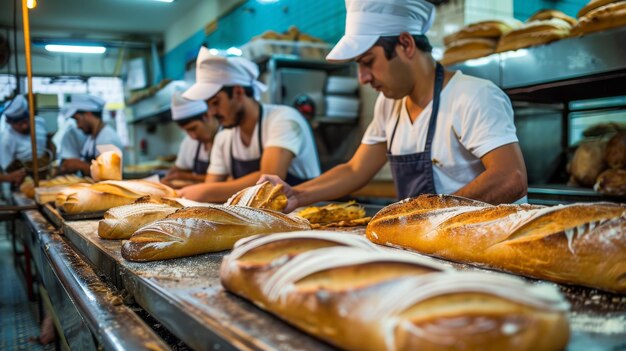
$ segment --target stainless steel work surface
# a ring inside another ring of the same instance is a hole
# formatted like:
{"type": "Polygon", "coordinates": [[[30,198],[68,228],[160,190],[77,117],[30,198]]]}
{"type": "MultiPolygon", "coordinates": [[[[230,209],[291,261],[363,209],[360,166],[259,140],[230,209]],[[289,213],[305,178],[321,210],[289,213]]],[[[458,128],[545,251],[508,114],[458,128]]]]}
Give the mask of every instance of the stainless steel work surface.
{"type": "MultiPolygon", "coordinates": [[[[194,348],[206,350],[218,344],[228,348],[232,347],[242,349],[322,350],[331,347],[310,337],[249,303],[224,291],[219,282],[219,266],[224,253],[209,254],[186,258],[146,263],[127,262],[120,255],[121,242],[100,239],[97,235],[97,221],[66,222],[66,235],[91,247],[89,251],[95,262],[111,261],[117,265],[123,287],[133,294],[138,303],[180,338],[194,348]]],[[[568,350],[614,350],[626,348],[626,296],[616,295],[582,287],[558,286],[572,304],[570,315],[572,335],[568,350]]],[[[468,270],[479,269],[475,267],[446,262],[459,269],[468,270]]],[[[363,234],[363,228],[351,229],[363,234]]]]}

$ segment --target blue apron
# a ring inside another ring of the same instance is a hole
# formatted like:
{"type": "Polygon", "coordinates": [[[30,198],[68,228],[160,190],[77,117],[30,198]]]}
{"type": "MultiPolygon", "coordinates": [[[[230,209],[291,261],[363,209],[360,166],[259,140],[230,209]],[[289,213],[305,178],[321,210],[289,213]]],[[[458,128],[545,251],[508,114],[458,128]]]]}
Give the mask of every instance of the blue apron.
{"type": "Polygon", "coordinates": [[[86,162],[91,165],[91,161],[96,159],[97,155],[96,142],[97,135],[95,136],[94,137],[94,141],[92,151],[91,153],[83,154],[81,154],[81,158],[86,162]]]}
{"type": "MultiPolygon", "coordinates": [[[[251,160],[244,161],[235,159],[233,155],[233,148],[234,138],[231,144],[231,148],[230,153],[231,157],[232,173],[234,179],[242,177],[246,175],[260,170],[260,163],[263,152],[262,135],[262,123],[263,113],[262,104],[259,104],[259,111],[258,140],[260,153],[261,157],[251,160]]],[[[309,180],[296,177],[288,172],[285,180],[289,185],[294,186],[309,180]]]]}
{"type": "Polygon", "coordinates": [[[388,148],[387,155],[392,173],[398,198],[402,199],[427,193],[436,194],[434,183],[431,152],[432,143],[435,132],[440,102],[440,96],[443,84],[444,76],[444,71],[441,64],[437,61],[436,68],[432,108],[424,151],[416,153],[404,155],[392,155],[391,150],[400,117],[400,108],[398,108],[397,120],[392,133],[388,148]]]}
{"type": "Polygon", "coordinates": [[[210,163],[210,161],[201,161],[199,160],[199,156],[201,149],[203,145],[199,140],[195,155],[194,160],[192,172],[196,174],[206,174],[208,168],[210,163]]]}

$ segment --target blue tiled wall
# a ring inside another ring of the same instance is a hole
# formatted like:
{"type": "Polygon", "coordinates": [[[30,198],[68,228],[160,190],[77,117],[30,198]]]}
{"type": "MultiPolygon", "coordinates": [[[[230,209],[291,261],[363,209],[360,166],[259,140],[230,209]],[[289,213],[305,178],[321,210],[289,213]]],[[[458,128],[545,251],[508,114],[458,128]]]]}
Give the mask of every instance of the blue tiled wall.
{"type": "Polygon", "coordinates": [[[536,12],[542,9],[556,9],[561,11],[570,16],[575,18],[578,11],[590,1],[588,0],[515,0],[513,4],[514,16],[517,19],[524,21],[534,14],[536,12]]]}
{"type": "Polygon", "coordinates": [[[217,30],[208,36],[204,36],[204,31],[200,30],[193,36],[166,54],[163,59],[165,70],[165,77],[173,79],[179,79],[183,77],[186,63],[195,58],[200,46],[205,42],[210,47],[221,48],[225,49],[232,46],[239,46],[247,42],[250,38],[267,30],[284,31],[291,25],[297,25],[300,31],[320,38],[330,43],[335,43],[342,36],[345,25],[345,0],[325,0],[321,1],[309,0],[282,0],[275,3],[266,4],[260,3],[256,0],[249,0],[219,20],[217,30]]]}

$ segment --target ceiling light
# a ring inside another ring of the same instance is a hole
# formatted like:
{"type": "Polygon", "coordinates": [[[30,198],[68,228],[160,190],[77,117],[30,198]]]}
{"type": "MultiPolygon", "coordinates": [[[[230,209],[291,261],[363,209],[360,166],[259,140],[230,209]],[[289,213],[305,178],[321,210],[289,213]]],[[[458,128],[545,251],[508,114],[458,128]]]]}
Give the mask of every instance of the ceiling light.
{"type": "Polygon", "coordinates": [[[37,0],[27,0],[26,3],[27,8],[30,9],[34,9],[37,5],[37,0]]]}
{"type": "Polygon", "coordinates": [[[52,52],[63,52],[74,53],[97,54],[103,54],[107,49],[103,46],[93,46],[71,45],[62,45],[48,44],[44,46],[46,50],[52,52]]]}
{"type": "Polygon", "coordinates": [[[176,0],[155,0],[155,1],[167,3],[171,3],[175,1],[176,0]]]}
{"type": "Polygon", "coordinates": [[[242,50],[238,48],[234,47],[230,47],[230,48],[226,50],[227,55],[237,56],[241,56],[242,54],[242,50]]]}

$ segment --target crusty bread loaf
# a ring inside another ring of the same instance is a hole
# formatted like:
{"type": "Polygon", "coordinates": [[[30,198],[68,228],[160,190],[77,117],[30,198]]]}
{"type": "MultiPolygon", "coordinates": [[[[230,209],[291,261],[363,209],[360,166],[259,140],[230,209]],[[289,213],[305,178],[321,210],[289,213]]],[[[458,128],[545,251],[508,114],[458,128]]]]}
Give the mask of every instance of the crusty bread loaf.
{"type": "MultiPolygon", "coordinates": [[[[54,189],[60,189],[59,186],[66,186],[79,183],[92,183],[92,179],[79,177],[75,175],[62,175],[46,180],[40,180],[38,188],[45,189],[43,188],[57,187],[54,189]]],[[[19,186],[20,191],[25,196],[29,198],[34,198],[36,192],[33,179],[29,177],[19,186]]]]}
{"type": "Polygon", "coordinates": [[[598,176],[606,167],[604,159],[607,141],[602,139],[592,139],[581,142],[575,152],[568,169],[569,173],[575,182],[574,183],[582,186],[589,187],[594,185],[598,176]]]}
{"type": "Polygon", "coordinates": [[[614,2],[618,2],[621,0],[590,0],[590,2],[586,5],[577,13],[577,17],[580,18],[584,16],[591,11],[595,9],[606,5],[614,2]]]}
{"type": "Polygon", "coordinates": [[[495,52],[497,41],[494,39],[470,38],[472,39],[463,39],[452,42],[449,46],[446,47],[443,57],[440,62],[444,65],[448,65],[467,60],[487,56],[495,52]]]}
{"type": "Polygon", "coordinates": [[[594,32],[601,31],[626,25],[626,1],[618,1],[593,9],[580,18],[578,24],[572,28],[571,35],[573,36],[582,35],[594,32]]]}
{"type": "Polygon", "coordinates": [[[577,22],[577,20],[573,18],[558,10],[549,9],[545,9],[537,12],[530,17],[526,22],[538,21],[547,20],[555,18],[563,20],[567,22],[573,27],[577,22]]]}
{"type": "Polygon", "coordinates": [[[560,350],[565,347],[568,337],[568,324],[564,313],[568,305],[553,286],[527,284],[520,279],[502,275],[451,271],[432,260],[398,251],[392,252],[373,246],[360,236],[333,232],[309,231],[255,237],[238,243],[232,253],[224,258],[220,272],[222,284],[227,290],[247,299],[301,329],[342,349],[353,350],[560,350]]]}
{"type": "Polygon", "coordinates": [[[169,215],[175,212],[178,208],[163,204],[140,203],[142,204],[133,204],[116,207],[109,209],[104,215],[104,219],[99,221],[98,234],[101,238],[108,239],[128,239],[137,230],[143,226],[154,222],[164,218],[169,215]]]}
{"type": "Polygon", "coordinates": [[[492,206],[487,204],[454,206],[448,206],[458,197],[441,195],[423,195],[385,207],[377,214],[368,225],[366,232],[367,238],[376,243],[402,247],[422,253],[460,262],[487,266],[537,278],[569,284],[578,284],[622,293],[626,292],[626,207],[612,203],[582,203],[563,206],[543,207],[527,205],[504,205],[492,206]]]}
{"type": "Polygon", "coordinates": [[[478,38],[487,39],[489,38],[497,40],[501,36],[518,27],[520,25],[497,20],[492,20],[490,21],[486,21],[470,24],[458,31],[445,37],[444,38],[444,43],[447,47],[453,42],[463,39],[469,39],[478,38]]]}
{"type": "Polygon", "coordinates": [[[620,132],[616,134],[608,141],[605,152],[604,159],[608,167],[614,169],[626,169],[626,132],[620,132]]]}
{"type": "Polygon", "coordinates": [[[122,161],[121,157],[117,152],[111,151],[106,151],[101,154],[94,160],[92,160],[90,167],[91,176],[95,181],[112,180],[122,180],[122,161]]]}
{"type": "Polygon", "coordinates": [[[608,169],[599,175],[596,182],[594,186],[594,190],[607,195],[626,196],[626,170],[618,169],[608,169]]]}
{"type": "Polygon", "coordinates": [[[152,195],[158,197],[175,197],[176,194],[174,190],[162,184],[140,180],[130,180],[128,181],[104,181],[93,184],[76,184],[69,187],[62,191],[56,198],[56,206],[68,214],[106,211],[111,208],[133,203],[137,199],[146,195],[152,195]]]}
{"type": "Polygon", "coordinates": [[[496,52],[501,52],[534,46],[546,44],[563,38],[569,36],[572,25],[564,20],[557,18],[552,18],[545,20],[536,20],[527,23],[520,28],[512,31],[502,36],[497,47],[496,52]]]}
{"type": "Polygon", "coordinates": [[[134,233],[122,246],[122,256],[126,259],[132,261],[150,261],[182,257],[230,249],[236,241],[242,238],[258,234],[266,234],[310,229],[309,223],[304,219],[290,217],[280,212],[241,206],[222,206],[217,205],[209,207],[193,207],[181,209],[162,220],[143,227],[134,233]]]}
{"type": "Polygon", "coordinates": [[[287,198],[283,193],[283,184],[274,185],[267,181],[242,190],[233,195],[224,205],[233,205],[244,206],[267,209],[278,211],[283,211],[287,204],[287,198]]]}

